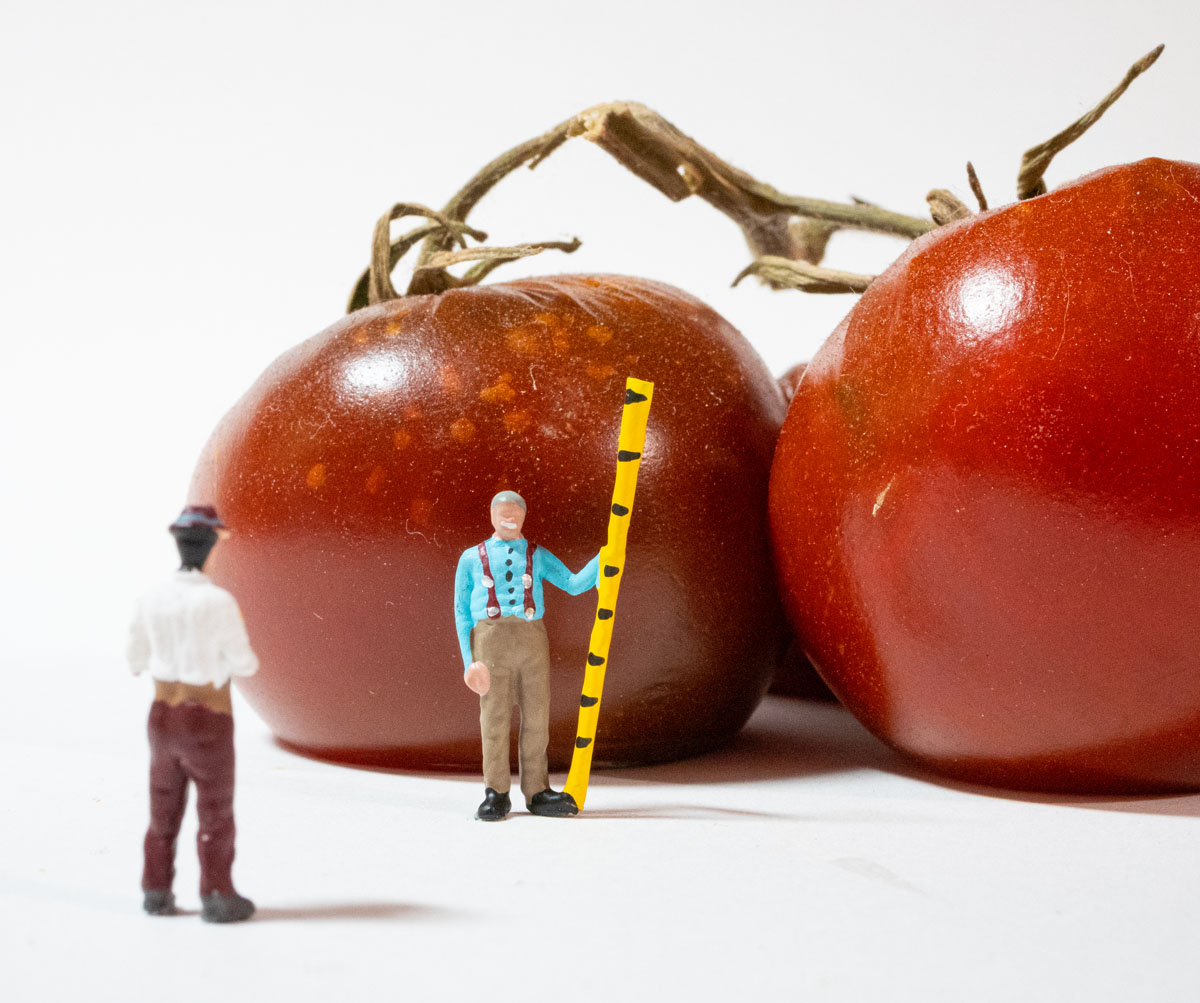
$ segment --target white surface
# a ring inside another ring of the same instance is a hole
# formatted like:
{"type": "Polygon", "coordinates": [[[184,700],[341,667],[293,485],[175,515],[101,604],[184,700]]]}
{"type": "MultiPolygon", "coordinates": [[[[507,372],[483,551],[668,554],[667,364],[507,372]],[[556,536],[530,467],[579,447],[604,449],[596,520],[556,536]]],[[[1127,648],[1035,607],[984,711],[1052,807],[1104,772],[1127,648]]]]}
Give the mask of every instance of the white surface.
{"type": "MultiPolygon", "coordinates": [[[[261,999],[530,999],[540,970],[556,982],[544,995],[597,999],[1034,1000],[1192,1000],[1200,974],[1194,934],[1200,915],[1193,864],[1200,796],[1156,799],[1013,798],[940,784],[914,773],[836,707],[770,697],[731,748],[689,762],[595,775],[584,814],[567,820],[534,818],[520,808],[502,825],[471,820],[483,786],[479,777],[418,776],[348,769],[303,759],[279,750],[247,706],[238,701],[238,885],[261,909],[248,925],[214,928],[199,921],[193,813],[180,840],[178,898],[187,915],[152,919],[139,913],[140,839],[145,821],[144,701],[132,699],[100,718],[81,708],[109,702],[110,679],[91,678],[61,719],[19,717],[0,739],[4,762],[21,765],[3,805],[5,846],[0,878],[12,999],[152,1000],[261,999]]],[[[39,677],[49,702],[54,674],[39,677]]],[[[119,677],[119,663],[95,664],[119,677]]]]}
{"type": "MultiPolygon", "coordinates": [[[[133,597],[173,566],[165,525],[181,504],[193,461],[213,425],[275,355],[338,319],[380,213],[398,199],[439,204],[484,160],[593,103],[622,97],[644,101],[723,156],[786,191],[834,199],[853,193],[917,215],[931,186],[967,193],[962,163],[972,158],[993,204],[1011,199],[1019,153],[1092,105],[1141,53],[1166,40],[1166,55],[1048,174],[1052,185],[1100,165],[1153,155],[1200,160],[1200,11],[1177,0],[809,5],[775,3],[437,4],[9,3],[0,24],[1,319],[6,377],[0,412],[5,707],[5,796],[0,803],[0,937],[5,945],[5,999],[518,998],[568,991],[583,998],[768,998],[929,1000],[1196,999],[1196,797],[1115,803],[1011,798],[942,786],[906,773],[839,710],[772,701],[733,750],[685,764],[597,777],[586,817],[568,822],[517,817],[499,827],[471,822],[479,780],[401,776],[325,767],[278,751],[248,708],[239,705],[239,879],[263,909],[259,920],[235,929],[208,929],[193,916],[155,922],[138,913],[137,875],[144,802],[146,682],[128,678],[118,658],[133,597]],[[538,966],[551,965],[555,988],[536,989],[538,966]]],[[[726,287],[747,258],[734,227],[698,200],[672,205],[579,140],[537,169],[509,179],[471,218],[501,243],[579,235],[586,241],[575,257],[511,265],[508,276],[550,271],[624,271],[674,282],[712,303],[746,333],[776,372],[811,354],[851,301],[726,287]]],[[[885,238],[837,236],[828,264],[859,270],[881,269],[900,247],[885,238]]],[[[184,836],[179,892],[194,909],[195,860],[184,836]]]]}

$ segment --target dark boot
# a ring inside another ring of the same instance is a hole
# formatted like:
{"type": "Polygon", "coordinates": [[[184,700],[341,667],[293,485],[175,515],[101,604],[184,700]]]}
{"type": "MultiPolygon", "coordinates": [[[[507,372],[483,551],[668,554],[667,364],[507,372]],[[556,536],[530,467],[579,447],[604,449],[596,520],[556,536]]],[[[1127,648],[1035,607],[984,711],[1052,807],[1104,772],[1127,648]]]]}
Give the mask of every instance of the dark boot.
{"type": "Polygon", "coordinates": [[[489,787],[485,789],[485,798],[478,808],[475,814],[476,819],[486,821],[497,821],[504,820],[511,808],[511,801],[508,792],[500,793],[489,787]]]}
{"type": "Polygon", "coordinates": [[[202,917],[205,922],[228,923],[241,921],[250,918],[256,910],[253,902],[235,892],[229,896],[223,895],[218,891],[202,897],[202,917]]]}
{"type": "Polygon", "coordinates": [[[143,909],[147,914],[168,916],[176,914],[175,899],[172,891],[163,889],[149,889],[144,891],[143,909]]]}
{"type": "Polygon", "coordinates": [[[572,796],[566,792],[559,792],[549,788],[535,794],[527,805],[529,812],[533,814],[551,817],[564,817],[577,814],[579,810],[577,805],[572,796]]]}

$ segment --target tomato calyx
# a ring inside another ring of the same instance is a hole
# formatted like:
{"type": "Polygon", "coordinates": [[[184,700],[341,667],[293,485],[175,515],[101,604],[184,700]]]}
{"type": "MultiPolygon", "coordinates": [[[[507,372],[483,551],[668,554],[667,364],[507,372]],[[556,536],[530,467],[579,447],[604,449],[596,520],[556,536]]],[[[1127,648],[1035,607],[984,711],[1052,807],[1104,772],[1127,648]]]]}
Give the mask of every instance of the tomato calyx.
{"type": "Polygon", "coordinates": [[[581,245],[578,238],[568,241],[545,241],[505,247],[487,246],[467,247],[467,236],[479,241],[487,240],[487,234],[445,214],[416,203],[398,203],[378,219],[373,236],[371,264],[352,294],[347,313],[365,306],[402,298],[391,282],[391,272],[404,255],[422,239],[441,238],[459,246],[458,250],[436,250],[422,256],[414,268],[414,275],[406,295],[437,294],[449,289],[475,285],[499,265],[551,249],[572,253],[581,245]],[[394,220],[409,216],[425,217],[430,223],[411,231],[393,243],[390,237],[390,226],[394,220]],[[475,260],[475,265],[462,276],[454,276],[446,270],[451,264],[475,260]]]}
{"type": "Polygon", "coordinates": [[[397,203],[377,221],[373,235],[371,263],[353,288],[347,308],[347,314],[363,307],[402,298],[391,281],[391,273],[402,258],[421,241],[435,239],[446,242],[448,249],[425,252],[414,268],[413,278],[405,295],[437,294],[453,288],[475,285],[499,265],[551,249],[574,252],[581,244],[578,238],[568,241],[546,241],[504,247],[488,246],[467,247],[467,237],[484,242],[487,234],[441,212],[417,203],[397,203]],[[414,216],[430,221],[392,242],[390,234],[391,223],[397,219],[414,216]],[[476,265],[460,277],[447,272],[448,266],[465,261],[476,261],[476,265]]]}
{"type": "Polygon", "coordinates": [[[541,136],[510,149],[484,166],[438,211],[416,203],[398,203],[378,220],[373,234],[371,264],[358,278],[348,300],[347,313],[381,302],[402,298],[391,283],[391,271],[414,246],[422,245],[406,295],[438,294],[453,288],[476,285],[499,265],[553,248],[569,253],[581,245],[578,238],[568,242],[549,241],[503,247],[467,247],[466,237],[484,242],[488,235],[465,224],[466,216],[493,186],[522,165],[535,167],[567,138],[570,119],[541,136]],[[391,241],[390,223],[405,216],[423,216],[428,222],[391,241]],[[461,277],[448,272],[449,265],[464,261],[478,262],[461,277]]]}

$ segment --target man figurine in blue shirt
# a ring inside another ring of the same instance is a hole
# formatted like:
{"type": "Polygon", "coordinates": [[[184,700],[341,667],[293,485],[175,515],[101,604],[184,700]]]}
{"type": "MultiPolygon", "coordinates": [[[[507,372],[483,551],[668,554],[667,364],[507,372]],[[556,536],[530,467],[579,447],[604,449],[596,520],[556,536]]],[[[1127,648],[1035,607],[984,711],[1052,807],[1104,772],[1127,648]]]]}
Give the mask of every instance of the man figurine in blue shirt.
{"type": "Polygon", "coordinates": [[[549,646],[544,622],[543,580],[575,596],[597,585],[599,554],[575,575],[552,553],[528,541],[521,534],[527,503],[514,491],[501,491],[491,500],[492,537],[462,554],[457,567],[455,587],[455,617],[467,686],[480,695],[485,797],[474,817],[486,821],[503,821],[510,809],[510,731],[513,704],[520,708],[519,764],[521,789],[530,813],[548,816],[575,815],[579,809],[570,794],[550,789],[547,756],[549,733],[549,646]]]}

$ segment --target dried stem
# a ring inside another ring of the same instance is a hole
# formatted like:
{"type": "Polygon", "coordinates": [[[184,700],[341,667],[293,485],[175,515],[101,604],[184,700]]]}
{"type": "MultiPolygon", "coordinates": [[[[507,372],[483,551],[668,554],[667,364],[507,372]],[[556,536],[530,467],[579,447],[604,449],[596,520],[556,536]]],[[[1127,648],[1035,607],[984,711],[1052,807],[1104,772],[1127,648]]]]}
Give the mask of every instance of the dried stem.
{"type": "Polygon", "coordinates": [[[1126,90],[1134,79],[1155,63],[1165,46],[1160,45],[1139,60],[1128,70],[1120,84],[1095,107],[1058,134],[1026,151],[1023,155],[1017,183],[1018,198],[1023,200],[1044,194],[1047,190],[1044,180],[1044,174],[1055,155],[1082,136],[1126,90]]]}
{"type": "Polygon", "coordinates": [[[486,276],[499,267],[515,259],[501,257],[492,259],[480,261],[465,272],[462,277],[456,280],[457,286],[469,286],[479,284],[486,276]]]}
{"type": "MultiPolygon", "coordinates": [[[[488,271],[503,263],[538,254],[546,250],[554,249],[569,253],[575,252],[581,244],[578,237],[569,242],[555,241],[546,241],[506,247],[479,247],[460,250],[435,252],[428,260],[415,266],[416,271],[444,269],[450,265],[466,261],[480,261],[491,265],[488,271]]],[[[463,284],[475,284],[465,275],[463,284]]],[[[476,272],[483,271],[477,268],[476,272]]]]}
{"type": "MultiPolygon", "coordinates": [[[[464,223],[471,210],[501,180],[520,166],[535,167],[571,137],[581,136],[598,145],[621,164],[675,202],[696,194],[738,224],[757,259],[734,280],[753,274],[773,285],[815,292],[862,292],[873,277],[820,267],[831,234],[842,228],[860,229],[913,239],[945,223],[971,215],[970,209],[948,190],[933,190],[927,197],[934,222],[889,211],[859,198],[843,203],[786,195],[713,154],[649,108],[637,103],[620,102],[598,105],[558,124],[547,132],[509,150],[482,168],[452,197],[441,212],[401,202],[379,221],[374,234],[371,267],[357,282],[347,310],[398,297],[389,275],[396,264],[418,241],[424,241],[407,294],[438,293],[453,287],[475,284],[501,264],[551,248],[572,252],[580,242],[542,242],[511,247],[466,249],[464,235],[487,239],[464,223]],[[390,222],[404,215],[422,215],[434,221],[391,242],[390,222]],[[453,276],[446,268],[461,261],[478,262],[461,277],[453,276]],[[461,251],[449,251],[458,242],[461,251]]],[[[1101,103],[1062,132],[1025,153],[1017,183],[1021,200],[1046,192],[1043,174],[1055,155],[1082,135],[1162,53],[1161,45],[1133,65],[1118,86],[1101,103]]],[[[967,163],[968,181],[982,211],[988,204],[972,164],[967,163]]]]}
{"type": "MultiPolygon", "coordinates": [[[[570,137],[575,119],[568,119],[540,136],[525,142],[507,151],[484,166],[448,201],[442,211],[446,217],[463,221],[477,204],[500,180],[527,163],[532,170],[570,137]]],[[[437,293],[454,284],[453,277],[443,271],[426,267],[431,257],[451,246],[445,235],[435,234],[427,238],[421,250],[408,294],[437,293]]],[[[498,259],[492,267],[504,263],[498,259]]]]}
{"type": "Polygon", "coordinates": [[[586,110],[574,119],[580,134],[600,146],[622,164],[675,202],[696,194],[735,221],[742,229],[755,255],[798,256],[787,226],[794,217],[802,217],[850,228],[879,232],[912,239],[933,228],[925,220],[858,203],[839,203],[786,195],[725,162],[645,106],[634,103],[610,103],[586,110]]]}
{"type": "MultiPolygon", "coordinates": [[[[411,216],[422,216],[432,220],[436,225],[434,229],[445,236],[448,241],[458,243],[465,248],[467,235],[479,240],[485,240],[487,235],[426,206],[414,203],[397,203],[377,221],[373,236],[371,265],[367,277],[367,304],[373,304],[399,298],[390,278],[391,269],[403,250],[393,259],[393,246],[390,239],[390,225],[395,219],[411,216]]],[[[406,244],[404,249],[416,242],[412,233],[399,240],[396,245],[406,244]]],[[[355,299],[352,293],[351,306],[355,299]]]]}
{"type": "Polygon", "coordinates": [[[738,285],[746,276],[755,275],[775,288],[789,288],[811,293],[862,293],[874,280],[875,276],[839,271],[784,257],[767,255],[758,258],[744,269],[734,280],[733,285],[738,285]]]}
{"type": "Polygon", "coordinates": [[[988,204],[978,177],[972,162],[968,161],[966,167],[969,184],[979,206],[980,212],[988,210],[988,204]]]}
{"type": "MultiPolygon", "coordinates": [[[[443,216],[461,221],[493,186],[520,166],[535,167],[568,139],[579,135],[595,143],[631,171],[676,202],[696,194],[738,223],[755,255],[775,255],[819,262],[831,234],[842,227],[866,230],[912,239],[933,228],[930,222],[861,202],[839,203],[786,195],[723,161],[648,108],[637,103],[611,103],[593,107],[497,157],[471,178],[443,207],[443,216]]],[[[464,282],[429,263],[450,246],[447,232],[437,232],[426,236],[408,294],[436,293],[464,282]]],[[[485,272],[503,262],[496,259],[485,272]]],[[[476,268],[467,275],[478,276],[476,268]]]]}
{"type": "Polygon", "coordinates": [[[952,193],[944,189],[934,189],[927,194],[926,200],[929,205],[932,219],[939,226],[971,216],[971,210],[959,199],[952,193]]]}
{"type": "Polygon", "coordinates": [[[833,234],[842,228],[837,225],[823,221],[808,219],[800,219],[792,222],[788,228],[796,258],[818,266],[823,259],[829,241],[833,234]]]}
{"type": "MultiPolygon", "coordinates": [[[[415,245],[430,235],[443,230],[439,223],[413,230],[391,243],[388,266],[389,275],[404,255],[415,245]]],[[[347,305],[347,314],[371,304],[368,291],[372,269],[369,267],[362,272],[353,289],[347,305]]]]}

